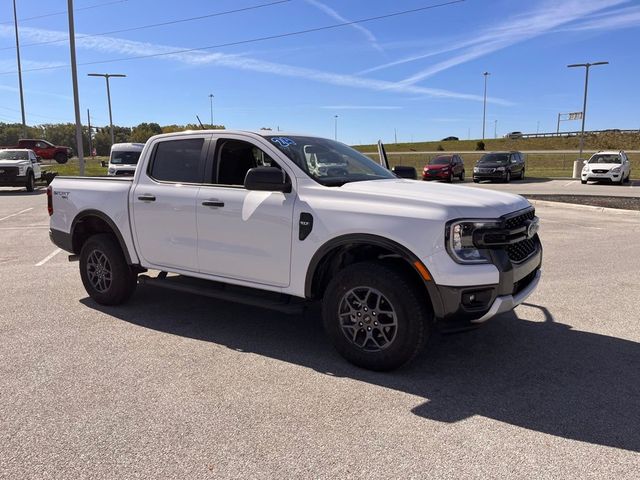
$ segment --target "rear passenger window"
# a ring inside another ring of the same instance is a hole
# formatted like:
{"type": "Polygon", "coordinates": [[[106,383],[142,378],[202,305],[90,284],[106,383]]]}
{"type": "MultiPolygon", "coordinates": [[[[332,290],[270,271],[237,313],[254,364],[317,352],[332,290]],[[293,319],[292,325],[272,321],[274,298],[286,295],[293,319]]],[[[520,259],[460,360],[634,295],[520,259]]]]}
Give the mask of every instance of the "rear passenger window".
{"type": "Polygon", "coordinates": [[[149,173],[152,178],[162,181],[181,183],[200,183],[202,179],[201,168],[201,154],[204,142],[203,138],[174,140],[160,142],[156,148],[152,164],[149,173]]]}

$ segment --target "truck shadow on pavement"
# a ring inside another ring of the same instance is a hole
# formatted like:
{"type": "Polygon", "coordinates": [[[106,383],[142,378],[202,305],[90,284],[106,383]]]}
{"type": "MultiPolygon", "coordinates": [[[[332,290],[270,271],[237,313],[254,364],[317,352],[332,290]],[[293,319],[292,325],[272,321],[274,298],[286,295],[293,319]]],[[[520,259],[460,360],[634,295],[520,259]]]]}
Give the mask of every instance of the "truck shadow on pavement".
{"type": "Polygon", "coordinates": [[[544,321],[519,318],[512,312],[495,318],[477,330],[455,335],[433,335],[425,352],[409,366],[390,373],[369,372],[350,365],[336,354],[324,336],[318,313],[313,311],[301,316],[289,316],[261,309],[142,287],[128,304],[120,307],[101,307],[88,297],[80,301],[87,306],[141,327],[218,344],[242,352],[250,352],[312,369],[324,374],[350,378],[419,396],[426,401],[412,409],[413,414],[436,421],[452,423],[477,415],[563,438],[640,452],[640,343],[572,329],[569,325],[558,323],[544,307],[528,305],[543,311],[544,321]]]}
{"type": "Polygon", "coordinates": [[[42,195],[46,193],[46,187],[38,187],[32,192],[28,192],[23,188],[19,189],[11,190],[0,189],[0,197],[12,197],[33,196],[42,195]]]}

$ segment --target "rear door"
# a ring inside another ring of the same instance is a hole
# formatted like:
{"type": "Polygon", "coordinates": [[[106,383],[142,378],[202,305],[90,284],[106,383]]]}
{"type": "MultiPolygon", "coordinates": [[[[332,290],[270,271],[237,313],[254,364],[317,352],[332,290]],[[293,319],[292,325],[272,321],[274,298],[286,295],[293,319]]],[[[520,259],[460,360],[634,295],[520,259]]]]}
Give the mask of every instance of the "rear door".
{"type": "Polygon", "coordinates": [[[280,154],[277,150],[254,139],[239,135],[229,134],[216,139],[213,166],[209,183],[205,183],[199,191],[197,205],[198,253],[200,272],[216,276],[282,287],[290,284],[290,266],[293,224],[293,211],[296,195],[294,185],[291,193],[261,191],[249,191],[244,188],[244,179],[248,169],[260,166],[275,166],[283,170],[283,175],[293,176],[284,162],[276,160],[280,154]]]}
{"type": "Polygon", "coordinates": [[[130,196],[133,224],[139,254],[147,266],[155,267],[159,269],[174,269],[194,272],[198,271],[197,252],[196,204],[199,189],[204,177],[204,171],[206,156],[209,145],[210,134],[169,137],[158,140],[151,147],[150,157],[144,169],[137,172],[135,183],[130,196]]]}

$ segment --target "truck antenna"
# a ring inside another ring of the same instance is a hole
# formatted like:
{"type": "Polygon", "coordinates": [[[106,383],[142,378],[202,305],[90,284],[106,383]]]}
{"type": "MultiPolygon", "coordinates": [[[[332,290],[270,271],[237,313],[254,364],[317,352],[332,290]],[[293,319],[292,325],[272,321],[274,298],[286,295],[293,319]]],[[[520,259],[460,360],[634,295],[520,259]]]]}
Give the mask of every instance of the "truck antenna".
{"type": "Polygon", "coordinates": [[[196,115],[196,117],[200,125],[201,129],[205,130],[205,128],[200,119],[198,115],[196,115]]]}

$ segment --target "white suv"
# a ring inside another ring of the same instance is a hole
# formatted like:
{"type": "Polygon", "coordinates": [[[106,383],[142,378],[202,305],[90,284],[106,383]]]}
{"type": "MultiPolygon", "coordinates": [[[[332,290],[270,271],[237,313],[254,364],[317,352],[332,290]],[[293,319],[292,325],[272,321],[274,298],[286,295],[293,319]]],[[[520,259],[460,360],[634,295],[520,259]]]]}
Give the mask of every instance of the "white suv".
{"type": "Polygon", "coordinates": [[[606,180],[615,183],[622,184],[629,181],[630,177],[630,161],[624,151],[603,151],[594,154],[585,164],[582,170],[581,177],[581,183],[584,184],[591,180],[595,181],[606,180]]]}

